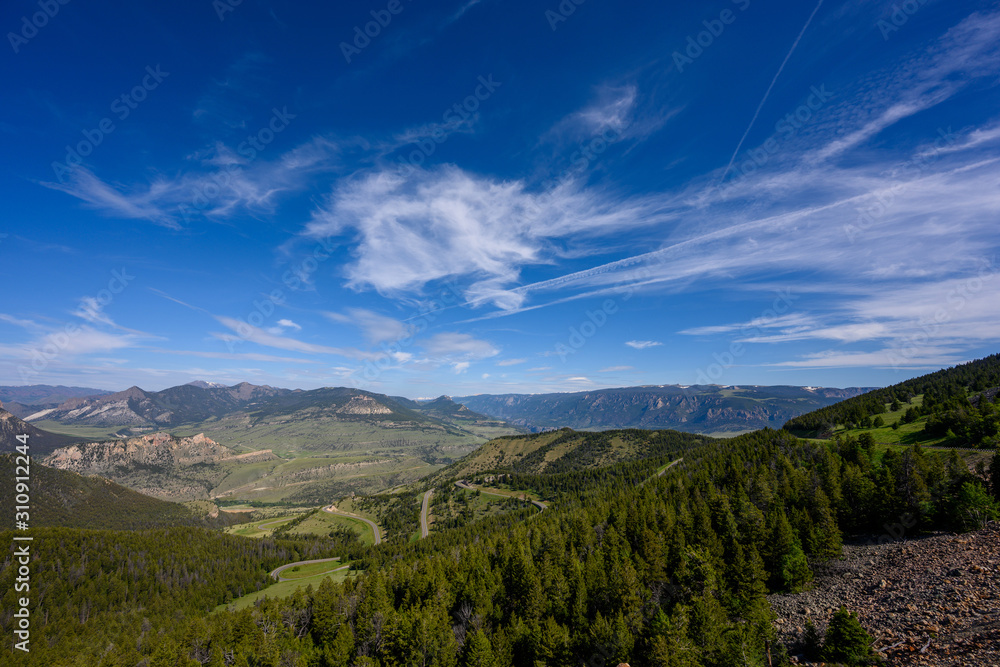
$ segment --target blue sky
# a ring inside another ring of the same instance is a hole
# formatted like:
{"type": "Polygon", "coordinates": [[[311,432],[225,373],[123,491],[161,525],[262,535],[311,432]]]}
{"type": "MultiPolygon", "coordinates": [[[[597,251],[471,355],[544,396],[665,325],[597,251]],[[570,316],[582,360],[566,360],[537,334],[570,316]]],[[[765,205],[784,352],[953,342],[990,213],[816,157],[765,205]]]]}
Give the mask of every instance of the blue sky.
{"type": "Polygon", "coordinates": [[[883,385],[997,351],[1000,316],[996,253],[1000,240],[1000,12],[992,2],[722,0],[702,3],[517,2],[485,0],[278,4],[260,0],[117,4],[16,0],[0,9],[3,31],[0,267],[7,287],[0,311],[0,384],[71,384],[116,390],[134,384],[153,390],[198,379],[294,387],[349,386],[414,397],[450,394],[563,391],[645,384],[883,385]]]}

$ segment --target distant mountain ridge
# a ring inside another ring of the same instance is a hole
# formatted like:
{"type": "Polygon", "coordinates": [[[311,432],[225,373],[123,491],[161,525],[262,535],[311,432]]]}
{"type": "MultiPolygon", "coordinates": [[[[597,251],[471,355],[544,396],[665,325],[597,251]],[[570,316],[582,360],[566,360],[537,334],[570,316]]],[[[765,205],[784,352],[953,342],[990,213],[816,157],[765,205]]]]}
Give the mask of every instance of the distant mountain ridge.
{"type": "Polygon", "coordinates": [[[570,393],[483,395],[459,397],[453,399],[474,410],[531,430],[542,430],[568,427],[579,430],[600,430],[630,428],[655,429],[672,429],[695,433],[743,432],[769,427],[779,427],[791,418],[867,392],[869,388],[831,388],[780,386],[661,385],[619,388],[570,393]]]}
{"type": "Polygon", "coordinates": [[[24,386],[0,386],[0,401],[5,403],[15,402],[27,405],[58,404],[75,397],[96,396],[113,393],[105,390],[81,387],[70,387],[59,385],[28,385],[24,386]]]}
{"type": "Polygon", "coordinates": [[[292,393],[292,390],[253,385],[245,382],[229,387],[216,387],[206,388],[192,384],[173,387],[157,392],[148,392],[136,386],[123,391],[100,396],[71,398],[54,408],[48,408],[27,416],[28,420],[49,419],[68,424],[99,426],[146,426],[167,427],[181,424],[198,422],[248,408],[269,398],[292,393]]]}
{"type": "Polygon", "coordinates": [[[29,385],[25,386],[0,386],[0,407],[22,419],[43,409],[56,407],[60,404],[72,398],[105,395],[113,392],[93,388],[44,385],[29,385]]]}
{"type": "Polygon", "coordinates": [[[123,391],[100,396],[70,398],[58,406],[36,411],[25,418],[32,420],[51,420],[68,425],[135,428],[139,430],[168,428],[240,416],[252,425],[265,422],[315,419],[376,422],[390,428],[400,423],[447,429],[481,423],[497,424],[497,419],[476,413],[444,396],[429,402],[421,402],[345,387],[329,387],[311,390],[294,390],[254,385],[245,382],[228,387],[209,382],[198,381],[152,393],[135,386],[123,391]]]}

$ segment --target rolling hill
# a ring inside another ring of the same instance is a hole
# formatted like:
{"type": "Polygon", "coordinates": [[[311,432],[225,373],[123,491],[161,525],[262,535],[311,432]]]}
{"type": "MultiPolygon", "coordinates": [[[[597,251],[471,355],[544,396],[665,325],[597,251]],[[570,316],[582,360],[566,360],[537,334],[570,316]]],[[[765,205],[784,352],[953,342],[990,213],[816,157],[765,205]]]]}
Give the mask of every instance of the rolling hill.
{"type": "Polygon", "coordinates": [[[580,430],[596,430],[630,428],[669,429],[706,434],[735,433],[770,427],[779,427],[788,419],[863,393],[868,390],[863,388],[842,389],[786,386],[692,386],[664,385],[607,389],[576,393],[480,395],[461,397],[454,399],[471,409],[532,430],[568,427],[580,430]]]}
{"type": "Polygon", "coordinates": [[[11,452],[20,443],[16,439],[16,435],[29,435],[28,442],[32,455],[46,454],[59,447],[65,446],[81,440],[82,438],[48,432],[38,428],[26,422],[5,410],[0,409],[0,452],[11,452]]]}
{"type": "MultiPolygon", "coordinates": [[[[33,460],[30,469],[30,523],[31,527],[56,526],[93,529],[123,530],[200,523],[200,518],[183,505],[158,499],[142,494],[103,478],[84,476],[75,472],[53,468],[33,460]]],[[[14,485],[2,484],[0,488],[0,511],[5,516],[14,517],[15,498],[14,485]]],[[[3,452],[0,456],[0,473],[7,479],[14,479],[15,455],[3,452]]]]}
{"type": "Polygon", "coordinates": [[[424,481],[435,483],[451,478],[466,478],[482,473],[554,474],[600,468],[623,462],[653,457],[699,447],[716,441],[705,436],[668,430],[646,431],[632,429],[597,432],[578,432],[568,428],[557,431],[495,438],[460,460],[436,473],[424,481]]]}

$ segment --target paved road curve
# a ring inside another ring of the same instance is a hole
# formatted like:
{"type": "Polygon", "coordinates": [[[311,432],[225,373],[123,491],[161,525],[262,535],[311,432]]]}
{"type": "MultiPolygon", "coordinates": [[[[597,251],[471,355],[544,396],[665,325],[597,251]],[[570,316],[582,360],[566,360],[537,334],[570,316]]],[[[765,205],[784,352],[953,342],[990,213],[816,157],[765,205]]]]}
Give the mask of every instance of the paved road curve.
{"type": "MultiPolygon", "coordinates": [[[[309,560],[295,562],[280,566],[271,572],[270,576],[280,582],[292,580],[292,579],[281,577],[280,573],[289,568],[300,565],[304,565],[334,561],[339,561],[340,557],[309,560]]],[[[339,571],[350,567],[350,565],[345,565],[330,571],[332,572],[339,571]]]]}
{"type": "Polygon", "coordinates": [[[423,496],[421,512],[421,522],[420,526],[421,532],[421,538],[427,538],[429,533],[428,518],[429,501],[433,493],[433,489],[429,489],[423,496]]]}
{"type": "Polygon", "coordinates": [[[331,505],[323,508],[324,511],[357,519],[367,524],[372,528],[374,535],[374,544],[378,545],[381,541],[381,537],[379,527],[373,522],[365,518],[349,513],[341,511],[331,504],[331,505]]]}
{"type": "MultiPolygon", "coordinates": [[[[480,487],[475,487],[468,485],[464,480],[460,480],[454,483],[457,487],[472,491],[479,491],[485,494],[490,495],[507,498],[516,498],[516,496],[489,491],[480,487]]],[[[547,509],[547,504],[541,501],[535,500],[530,500],[530,502],[540,510],[544,510],[547,509]]]]}
{"type": "Polygon", "coordinates": [[[295,517],[290,518],[286,517],[275,520],[259,524],[256,526],[258,530],[264,530],[264,527],[270,525],[277,523],[292,521],[295,517]]]}

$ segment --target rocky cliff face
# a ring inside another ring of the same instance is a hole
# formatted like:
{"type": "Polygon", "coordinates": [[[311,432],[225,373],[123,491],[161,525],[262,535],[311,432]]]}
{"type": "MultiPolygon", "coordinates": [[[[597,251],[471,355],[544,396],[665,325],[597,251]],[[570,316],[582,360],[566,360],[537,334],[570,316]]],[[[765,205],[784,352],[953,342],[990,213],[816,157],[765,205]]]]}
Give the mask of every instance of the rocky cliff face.
{"type": "Polygon", "coordinates": [[[390,414],[394,411],[369,396],[361,395],[352,397],[346,404],[337,410],[338,413],[356,415],[371,415],[390,414]]]}
{"type": "Polygon", "coordinates": [[[53,467],[88,474],[106,474],[118,468],[133,468],[137,466],[153,466],[167,468],[177,466],[184,467],[228,458],[233,452],[202,434],[190,437],[177,438],[165,433],[156,433],[126,439],[106,442],[81,444],[60,448],[45,458],[44,464],[53,467]]]}
{"type": "Polygon", "coordinates": [[[156,433],[119,440],[72,445],[55,450],[42,461],[45,465],[82,474],[103,476],[142,493],[163,499],[179,500],[202,499],[210,497],[211,492],[236,467],[242,464],[279,459],[269,450],[238,454],[202,434],[186,437],[176,437],[166,433],[156,433]]]}

